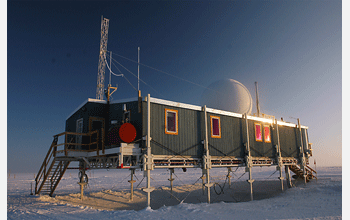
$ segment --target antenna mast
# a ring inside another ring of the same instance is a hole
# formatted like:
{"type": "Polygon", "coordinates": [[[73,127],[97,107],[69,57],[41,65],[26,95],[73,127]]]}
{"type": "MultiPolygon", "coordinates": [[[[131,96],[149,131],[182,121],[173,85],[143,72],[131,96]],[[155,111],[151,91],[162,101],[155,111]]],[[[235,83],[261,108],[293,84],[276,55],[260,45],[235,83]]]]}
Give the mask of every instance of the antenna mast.
{"type": "Polygon", "coordinates": [[[104,98],[105,75],[106,59],[105,61],[107,48],[108,35],[109,19],[105,18],[104,19],[102,15],[101,17],[101,34],[100,47],[99,58],[98,71],[97,84],[96,95],[96,99],[103,100],[104,98]]]}
{"type": "Polygon", "coordinates": [[[139,70],[140,56],[140,47],[138,47],[138,92],[140,90],[139,87],[139,70]]]}
{"type": "Polygon", "coordinates": [[[257,116],[260,117],[260,110],[259,101],[258,86],[258,82],[255,82],[256,97],[256,104],[257,112],[257,116]]]}

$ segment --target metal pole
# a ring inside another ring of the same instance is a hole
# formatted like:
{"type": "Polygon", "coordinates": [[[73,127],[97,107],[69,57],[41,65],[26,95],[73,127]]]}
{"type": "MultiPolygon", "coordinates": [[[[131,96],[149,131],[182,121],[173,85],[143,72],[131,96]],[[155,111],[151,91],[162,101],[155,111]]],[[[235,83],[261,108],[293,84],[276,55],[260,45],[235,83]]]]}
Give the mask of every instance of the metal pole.
{"type": "Polygon", "coordinates": [[[258,118],[260,115],[260,110],[259,101],[258,88],[258,84],[259,83],[255,82],[256,96],[256,100],[257,114],[258,118]]]}
{"type": "Polygon", "coordinates": [[[306,165],[305,156],[303,144],[303,141],[301,127],[300,120],[299,118],[297,119],[298,123],[300,138],[300,146],[302,157],[302,168],[303,172],[304,184],[306,184],[307,180],[306,178],[307,174],[306,176],[306,171],[305,167],[306,165]]]}
{"type": "MultiPolygon", "coordinates": [[[[148,94],[147,99],[147,188],[150,189],[150,160],[151,153],[150,142],[150,94],[148,94]]],[[[147,206],[150,207],[150,191],[148,191],[147,194],[147,206]]]]}
{"type": "Polygon", "coordinates": [[[209,151],[208,144],[208,131],[207,114],[206,105],[204,105],[204,114],[205,120],[204,118],[205,128],[205,137],[204,146],[206,154],[205,155],[203,161],[204,159],[204,166],[206,173],[206,182],[205,186],[207,187],[207,201],[209,205],[210,203],[210,187],[214,184],[210,184],[210,171],[211,164],[209,151]]]}
{"type": "Polygon", "coordinates": [[[252,179],[252,169],[250,166],[249,171],[249,180],[247,180],[250,184],[250,193],[251,201],[253,201],[253,185],[254,179],[252,179]]]}
{"type": "Polygon", "coordinates": [[[111,71],[112,65],[112,51],[110,51],[110,66],[109,70],[110,68],[109,82],[109,86],[111,86],[111,77],[112,69],[111,71]]]}
{"type": "Polygon", "coordinates": [[[316,184],[317,182],[317,178],[318,180],[317,175],[317,170],[316,163],[316,159],[314,159],[314,162],[316,174],[316,184]]]}
{"type": "Polygon", "coordinates": [[[231,179],[232,175],[231,177],[230,172],[232,172],[232,168],[230,167],[228,167],[228,172],[227,179],[228,177],[229,188],[231,188],[231,179]]]}
{"type": "Polygon", "coordinates": [[[151,156],[151,152],[150,143],[151,139],[150,134],[151,130],[150,123],[151,118],[150,111],[150,94],[148,94],[147,99],[147,156],[151,156]]]}
{"type": "Polygon", "coordinates": [[[88,183],[83,181],[85,177],[85,164],[83,164],[81,172],[81,176],[78,184],[80,185],[81,195],[81,200],[83,200],[84,194],[84,186],[88,185],[86,184],[88,183]]]}
{"type": "Polygon", "coordinates": [[[285,172],[287,181],[287,185],[290,189],[292,186],[291,178],[289,166],[287,165],[285,165],[285,172]]]}
{"type": "Polygon", "coordinates": [[[152,159],[150,143],[151,139],[150,134],[151,133],[150,128],[151,119],[150,108],[150,94],[148,94],[147,99],[147,134],[146,139],[147,149],[147,153],[145,156],[144,164],[146,177],[147,177],[147,188],[143,189],[143,191],[147,192],[147,207],[150,207],[150,194],[154,189],[154,188],[150,186],[150,180],[151,176],[150,175],[150,171],[152,168],[152,159]]]}
{"type": "Polygon", "coordinates": [[[170,169],[170,179],[167,179],[170,181],[171,195],[172,196],[173,195],[172,191],[173,193],[173,183],[174,177],[173,179],[174,168],[170,168],[169,171],[170,169]]]}
{"type": "Polygon", "coordinates": [[[138,92],[140,90],[139,87],[139,70],[140,56],[140,47],[138,47],[138,92]]]}
{"type": "Polygon", "coordinates": [[[134,180],[133,181],[133,177],[135,173],[135,169],[130,169],[131,171],[131,180],[127,181],[130,183],[131,183],[131,188],[130,201],[133,201],[133,183],[137,182],[134,180]]]}
{"type": "Polygon", "coordinates": [[[206,180],[205,175],[205,171],[206,170],[202,169],[202,176],[200,177],[202,180],[202,188],[203,196],[205,193],[205,178],[206,180]]]}
{"type": "Polygon", "coordinates": [[[278,158],[277,156],[278,162],[278,167],[280,175],[279,180],[280,178],[281,186],[282,191],[284,190],[283,181],[284,179],[282,169],[283,163],[281,155],[281,150],[280,143],[279,130],[278,126],[277,119],[275,119],[276,128],[277,138],[277,144],[278,158]]]}
{"type": "Polygon", "coordinates": [[[247,113],[244,114],[244,115],[246,127],[246,145],[247,143],[246,148],[247,155],[246,158],[246,172],[248,169],[249,175],[249,179],[247,181],[250,185],[250,191],[251,201],[253,201],[253,185],[254,179],[252,179],[252,160],[250,150],[249,134],[248,123],[247,113]]]}

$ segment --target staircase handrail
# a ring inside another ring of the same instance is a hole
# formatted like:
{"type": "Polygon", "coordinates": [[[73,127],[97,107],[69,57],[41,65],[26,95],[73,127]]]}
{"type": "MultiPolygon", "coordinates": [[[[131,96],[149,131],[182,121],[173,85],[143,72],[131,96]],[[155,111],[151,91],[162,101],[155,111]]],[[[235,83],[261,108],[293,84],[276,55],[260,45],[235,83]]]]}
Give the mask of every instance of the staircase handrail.
{"type": "Polygon", "coordinates": [[[312,172],[317,173],[317,171],[316,171],[309,166],[307,164],[306,167],[312,171],[312,172]]]}
{"type": "MultiPolygon", "coordinates": [[[[64,145],[64,150],[66,157],[67,155],[67,150],[68,144],[73,145],[75,145],[75,143],[68,143],[67,139],[67,135],[73,135],[90,136],[90,140],[91,140],[91,136],[97,133],[97,137],[95,142],[91,142],[88,144],[79,144],[82,145],[89,145],[89,150],[91,147],[91,145],[96,144],[96,148],[97,154],[99,151],[99,135],[98,130],[87,133],[67,132],[63,132],[56,135],[54,135],[54,139],[50,147],[40,168],[35,178],[35,193],[38,194],[41,190],[48,177],[49,173],[53,167],[54,166],[55,158],[57,152],[57,147],[60,146],[64,145]],[[65,135],[65,139],[63,144],[58,144],[58,137],[65,135]],[[51,161],[51,165],[49,165],[50,160],[51,161]],[[49,166],[48,168],[47,170],[47,166],[49,166]],[[40,182],[40,187],[39,185],[40,182]]],[[[104,152],[104,143],[102,139],[102,149],[104,152]]],[[[58,166],[54,172],[55,176],[57,171],[57,169],[61,166],[58,166]]],[[[65,170],[68,166],[68,165],[64,168],[65,170]]]]}
{"type": "MultiPolygon", "coordinates": [[[[57,136],[54,136],[54,139],[46,156],[41,166],[35,179],[36,184],[35,189],[37,193],[37,188],[38,184],[44,174],[44,179],[45,179],[46,178],[45,173],[46,169],[43,169],[47,167],[48,163],[51,159],[51,157],[55,154],[56,150],[57,140],[57,136]]],[[[45,180],[43,180],[43,181],[44,182],[45,180]]]]}
{"type": "Polygon", "coordinates": [[[307,165],[306,168],[307,171],[311,174],[312,178],[313,178],[317,179],[317,175],[316,177],[313,173],[317,174],[317,172],[307,165]]]}
{"type": "MultiPolygon", "coordinates": [[[[57,179],[55,178],[56,181],[55,182],[52,186],[50,194],[51,197],[53,193],[54,192],[63,176],[67,169],[70,163],[70,161],[64,161],[66,162],[61,161],[60,165],[57,167],[64,168],[60,170],[62,171],[58,173],[59,175],[52,176],[54,177],[52,178],[57,177],[57,179]]],[[[57,171],[57,168],[56,169],[57,171]]]]}

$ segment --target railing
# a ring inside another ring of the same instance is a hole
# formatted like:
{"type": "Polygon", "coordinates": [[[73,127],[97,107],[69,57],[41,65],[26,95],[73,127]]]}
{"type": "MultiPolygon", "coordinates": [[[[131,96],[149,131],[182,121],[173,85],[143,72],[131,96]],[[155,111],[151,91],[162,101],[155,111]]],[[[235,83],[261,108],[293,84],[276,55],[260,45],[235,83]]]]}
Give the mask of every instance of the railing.
{"type": "Polygon", "coordinates": [[[310,176],[311,174],[311,178],[317,179],[317,172],[309,166],[307,164],[306,166],[306,171],[307,171],[310,176]],[[316,175],[316,176],[313,174],[314,172],[316,175]]]}
{"type": "MultiPolygon", "coordinates": [[[[85,133],[65,132],[55,135],[52,143],[35,179],[35,193],[38,194],[42,189],[45,183],[49,177],[51,171],[55,163],[55,158],[57,153],[62,153],[66,156],[68,155],[68,151],[97,151],[98,156],[101,149],[103,154],[105,149],[104,142],[104,138],[102,137],[100,142],[99,131],[92,131],[94,132],[85,133]],[[60,137],[64,139],[63,143],[59,143],[59,139],[60,137]]],[[[60,163],[56,169],[53,174],[53,179],[57,178],[58,173],[58,169],[62,169],[64,164],[60,163]]],[[[103,135],[103,128],[101,132],[103,135]]]]}
{"type": "Polygon", "coordinates": [[[63,176],[68,167],[70,163],[70,161],[59,161],[59,162],[51,177],[49,177],[50,179],[50,195],[51,197],[53,193],[58,185],[58,184],[63,176]]]}
{"type": "Polygon", "coordinates": [[[57,144],[57,138],[56,135],[46,156],[40,169],[35,179],[36,184],[35,185],[35,193],[38,194],[42,188],[45,182],[48,177],[49,173],[52,168],[54,164],[56,149],[55,151],[55,147],[57,144]],[[39,188],[37,187],[40,186],[39,188]]]}
{"type": "MultiPolygon", "coordinates": [[[[104,138],[102,137],[100,142],[100,135],[99,131],[92,131],[94,132],[85,133],[67,132],[63,132],[57,135],[56,134],[57,138],[63,138],[64,142],[56,144],[55,149],[56,153],[62,153],[66,156],[68,155],[68,151],[85,151],[89,152],[96,151],[98,156],[101,149],[103,154],[105,149],[104,142],[104,138]]],[[[103,129],[101,131],[102,135],[103,133],[103,129]]]]}

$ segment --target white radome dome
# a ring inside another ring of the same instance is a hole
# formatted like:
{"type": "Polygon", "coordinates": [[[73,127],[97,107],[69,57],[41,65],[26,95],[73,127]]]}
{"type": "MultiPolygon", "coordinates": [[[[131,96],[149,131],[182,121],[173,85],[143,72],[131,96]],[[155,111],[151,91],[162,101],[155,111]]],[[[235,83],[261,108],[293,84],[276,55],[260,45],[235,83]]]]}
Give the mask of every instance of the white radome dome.
{"type": "Polygon", "coordinates": [[[247,88],[241,83],[235,80],[231,79],[224,79],[215,82],[209,85],[204,91],[201,98],[201,104],[202,106],[206,105],[207,107],[222,110],[243,114],[245,113],[250,114],[252,110],[252,98],[247,88]]]}

